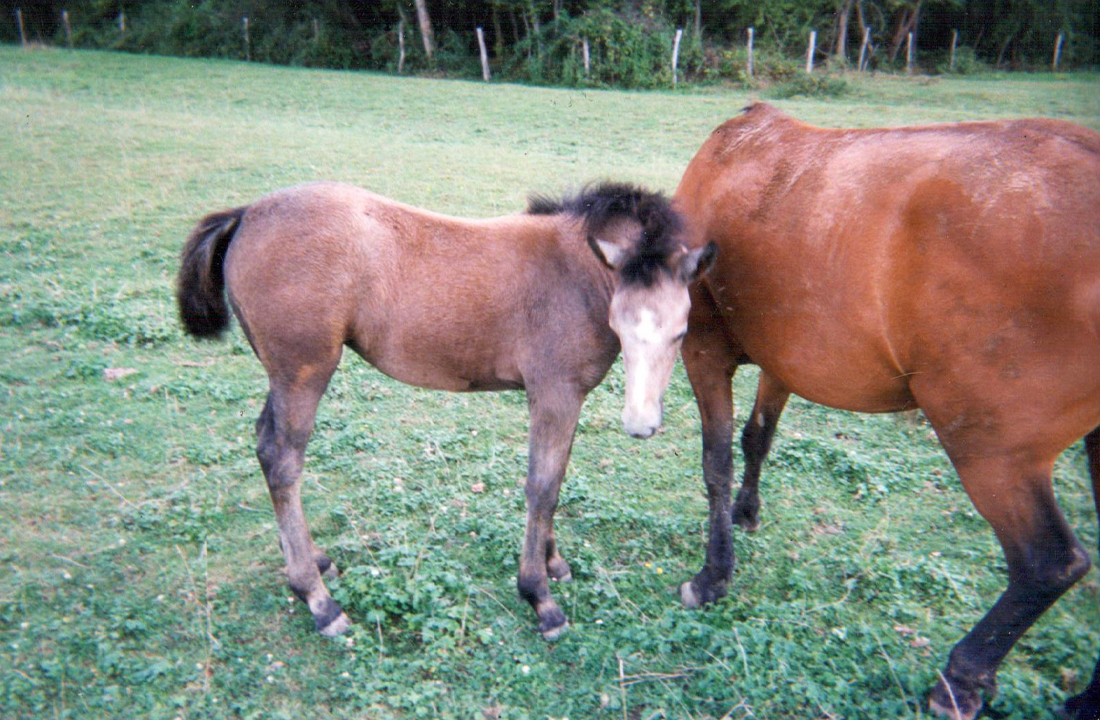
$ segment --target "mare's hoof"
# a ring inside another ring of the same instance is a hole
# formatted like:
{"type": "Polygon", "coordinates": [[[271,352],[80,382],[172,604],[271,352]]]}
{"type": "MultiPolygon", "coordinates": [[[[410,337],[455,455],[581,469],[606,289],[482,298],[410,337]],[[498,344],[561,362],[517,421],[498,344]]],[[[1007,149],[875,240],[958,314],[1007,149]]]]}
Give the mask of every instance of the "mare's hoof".
{"type": "Polygon", "coordinates": [[[749,517],[743,514],[739,514],[735,511],[731,519],[734,525],[738,526],[747,533],[754,533],[760,528],[760,521],[755,517],[749,517]]]}
{"type": "Polygon", "coordinates": [[[321,635],[329,637],[336,637],[343,634],[351,626],[351,622],[345,613],[342,612],[333,620],[317,630],[321,635]]]}
{"type": "Polygon", "coordinates": [[[739,498],[735,501],[731,511],[731,520],[732,524],[739,526],[746,532],[751,533],[758,530],[760,526],[759,517],[759,500],[754,504],[748,502],[744,502],[739,498]]]}
{"type": "Polygon", "coordinates": [[[681,584],[680,593],[683,606],[688,609],[695,609],[702,606],[703,602],[692,586],[691,580],[681,584]]]}
{"type": "Polygon", "coordinates": [[[929,701],[929,708],[937,715],[952,720],[974,720],[982,709],[982,701],[980,692],[968,692],[957,689],[952,692],[941,680],[932,691],[929,701]]]}
{"type": "Polygon", "coordinates": [[[726,582],[713,583],[708,587],[699,588],[698,583],[698,574],[693,580],[683,583],[680,588],[680,594],[683,605],[688,609],[694,609],[718,600],[726,595],[726,582]]]}

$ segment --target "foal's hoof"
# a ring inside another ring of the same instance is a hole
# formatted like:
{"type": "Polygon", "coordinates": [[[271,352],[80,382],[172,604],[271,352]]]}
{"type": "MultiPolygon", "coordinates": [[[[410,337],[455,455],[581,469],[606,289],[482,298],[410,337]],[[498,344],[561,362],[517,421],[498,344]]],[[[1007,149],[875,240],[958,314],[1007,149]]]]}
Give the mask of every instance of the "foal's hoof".
{"type": "Polygon", "coordinates": [[[982,702],[981,693],[976,691],[953,690],[941,680],[934,688],[929,699],[929,707],[936,714],[950,720],[975,720],[982,708],[982,702]]]}
{"type": "Polygon", "coordinates": [[[545,641],[555,641],[568,627],[568,620],[562,611],[551,601],[545,604],[537,614],[539,618],[539,625],[538,629],[545,641]]]}
{"type": "Polygon", "coordinates": [[[544,630],[540,630],[540,632],[545,641],[550,642],[556,641],[569,627],[568,621],[563,621],[562,624],[556,627],[544,630]]]}
{"type": "Polygon", "coordinates": [[[340,636],[350,628],[351,622],[345,613],[340,612],[339,616],[327,624],[323,627],[318,628],[318,632],[323,636],[332,637],[340,636]]]}

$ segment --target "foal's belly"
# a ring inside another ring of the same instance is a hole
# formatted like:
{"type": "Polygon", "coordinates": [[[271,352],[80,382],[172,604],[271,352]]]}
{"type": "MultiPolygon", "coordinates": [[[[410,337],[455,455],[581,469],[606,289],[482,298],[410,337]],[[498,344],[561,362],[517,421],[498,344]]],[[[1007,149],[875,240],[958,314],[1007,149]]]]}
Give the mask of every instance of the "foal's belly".
{"type": "Polygon", "coordinates": [[[444,353],[426,354],[389,353],[383,354],[364,353],[353,347],[365,360],[386,375],[402,383],[427,389],[456,392],[519,390],[525,387],[518,370],[510,372],[506,362],[501,365],[485,362],[471,363],[444,353]]]}

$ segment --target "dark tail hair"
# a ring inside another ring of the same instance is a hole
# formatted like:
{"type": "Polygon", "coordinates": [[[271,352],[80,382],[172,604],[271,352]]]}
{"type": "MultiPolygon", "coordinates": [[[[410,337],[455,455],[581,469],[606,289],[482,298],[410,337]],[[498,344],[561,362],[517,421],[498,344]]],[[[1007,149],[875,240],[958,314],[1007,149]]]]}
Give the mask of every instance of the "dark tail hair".
{"type": "Polygon", "coordinates": [[[247,207],[238,208],[210,214],[200,220],[185,243],[181,256],[181,264],[177,280],[177,298],[180,318],[187,332],[198,338],[217,338],[229,326],[229,308],[225,297],[223,264],[227,248],[239,226],[247,207]]]}

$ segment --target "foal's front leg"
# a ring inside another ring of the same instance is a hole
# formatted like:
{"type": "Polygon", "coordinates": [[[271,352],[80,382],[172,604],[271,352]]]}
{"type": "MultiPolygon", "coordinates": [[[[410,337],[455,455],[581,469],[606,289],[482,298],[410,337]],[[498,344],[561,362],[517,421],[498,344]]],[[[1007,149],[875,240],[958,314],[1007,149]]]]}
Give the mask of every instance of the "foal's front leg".
{"type": "Polygon", "coordinates": [[[533,606],[538,618],[540,632],[546,640],[555,640],[568,625],[566,617],[552,597],[548,579],[568,580],[571,576],[569,567],[558,551],[553,530],[553,515],[557,506],[561,482],[570,456],[572,442],[583,399],[579,392],[564,392],[559,387],[550,391],[528,390],[530,416],[529,463],[526,485],[527,516],[525,535],[517,582],[519,594],[533,606]]]}

